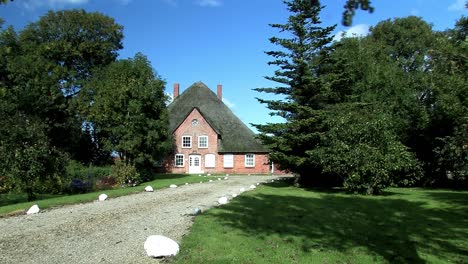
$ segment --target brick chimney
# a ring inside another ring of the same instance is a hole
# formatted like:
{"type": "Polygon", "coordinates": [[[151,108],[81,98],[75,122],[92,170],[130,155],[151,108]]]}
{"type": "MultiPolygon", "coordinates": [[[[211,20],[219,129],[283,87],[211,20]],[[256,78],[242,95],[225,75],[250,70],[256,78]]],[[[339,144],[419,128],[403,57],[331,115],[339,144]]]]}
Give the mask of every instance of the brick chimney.
{"type": "Polygon", "coordinates": [[[173,99],[176,99],[179,95],[179,83],[174,83],[173,89],[174,87],[173,94],[173,99]]]}
{"type": "Polygon", "coordinates": [[[222,100],[222,86],[223,85],[219,84],[217,86],[217,97],[220,99],[218,100],[222,100]]]}

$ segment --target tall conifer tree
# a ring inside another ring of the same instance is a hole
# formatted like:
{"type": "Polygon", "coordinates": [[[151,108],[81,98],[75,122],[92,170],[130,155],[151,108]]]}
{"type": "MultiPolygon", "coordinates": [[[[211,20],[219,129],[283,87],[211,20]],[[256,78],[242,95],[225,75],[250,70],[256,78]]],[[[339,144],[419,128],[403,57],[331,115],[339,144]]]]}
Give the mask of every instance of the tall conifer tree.
{"type": "Polygon", "coordinates": [[[276,115],[285,119],[285,123],[271,123],[264,125],[254,125],[261,132],[260,139],[271,148],[270,159],[284,169],[298,174],[300,182],[306,183],[312,178],[307,176],[319,171],[319,166],[310,159],[307,152],[316,147],[320,140],[320,135],[324,128],[323,115],[322,111],[327,104],[326,92],[328,85],[324,79],[320,78],[320,66],[327,57],[329,44],[332,40],[331,33],[336,26],[322,27],[319,15],[323,7],[313,1],[306,0],[283,1],[291,14],[285,24],[271,24],[272,28],[277,28],[281,32],[287,33],[285,38],[274,37],[270,38],[270,42],[281,47],[276,51],[269,51],[265,53],[275,58],[268,64],[278,66],[274,76],[266,77],[266,79],[279,83],[281,86],[270,88],[257,88],[256,91],[280,95],[283,99],[275,100],[257,99],[272,111],[271,115],[276,115]]]}

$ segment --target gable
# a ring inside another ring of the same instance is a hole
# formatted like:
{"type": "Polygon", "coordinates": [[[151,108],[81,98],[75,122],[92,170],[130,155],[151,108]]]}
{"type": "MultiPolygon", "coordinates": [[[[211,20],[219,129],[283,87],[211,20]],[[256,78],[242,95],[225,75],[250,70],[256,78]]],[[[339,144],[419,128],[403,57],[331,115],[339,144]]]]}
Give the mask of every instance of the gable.
{"type": "Polygon", "coordinates": [[[170,123],[170,131],[174,132],[193,110],[195,107],[220,137],[220,141],[218,147],[218,152],[229,153],[245,152],[268,153],[267,149],[256,139],[254,134],[207,86],[201,82],[197,82],[192,85],[174,100],[168,107],[170,123]]]}

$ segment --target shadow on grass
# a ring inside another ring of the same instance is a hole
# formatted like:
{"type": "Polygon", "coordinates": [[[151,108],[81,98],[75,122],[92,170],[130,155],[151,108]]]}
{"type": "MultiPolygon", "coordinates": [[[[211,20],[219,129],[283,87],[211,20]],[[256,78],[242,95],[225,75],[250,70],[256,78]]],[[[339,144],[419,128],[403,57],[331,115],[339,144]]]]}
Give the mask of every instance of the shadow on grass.
{"type": "MultiPolygon", "coordinates": [[[[242,196],[213,215],[220,223],[246,232],[250,235],[257,236],[267,239],[272,234],[279,235],[286,242],[292,240],[299,241],[301,249],[305,252],[328,250],[343,252],[353,252],[357,249],[364,249],[372,255],[381,257],[390,263],[427,263],[420,257],[421,251],[425,255],[434,255],[436,259],[429,262],[436,262],[442,260],[463,263],[468,259],[461,259],[468,255],[468,250],[459,243],[468,237],[468,228],[466,220],[468,216],[466,208],[449,210],[443,209],[429,209],[424,207],[425,203],[389,197],[374,197],[352,196],[323,192],[312,195],[308,192],[294,190],[277,194],[274,189],[269,192],[265,192],[242,196]]],[[[456,202],[467,199],[468,194],[454,195],[441,193],[440,195],[456,202]]],[[[288,183],[284,182],[269,183],[268,186],[279,188],[287,187],[288,183]]]]}
{"type": "Polygon", "coordinates": [[[425,192],[425,195],[432,199],[443,202],[448,204],[465,207],[468,206],[468,197],[467,192],[449,191],[444,191],[438,190],[436,191],[429,191],[425,192]]]}

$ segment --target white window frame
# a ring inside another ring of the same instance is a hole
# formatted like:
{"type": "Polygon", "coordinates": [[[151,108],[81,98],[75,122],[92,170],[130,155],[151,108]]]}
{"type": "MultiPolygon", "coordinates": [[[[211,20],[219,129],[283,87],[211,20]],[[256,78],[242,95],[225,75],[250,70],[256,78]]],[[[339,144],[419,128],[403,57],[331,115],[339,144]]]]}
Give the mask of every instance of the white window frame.
{"type": "Polygon", "coordinates": [[[208,148],[208,136],[199,136],[198,139],[198,148],[208,148]],[[201,138],[205,138],[206,140],[206,146],[201,146],[201,138]]]}
{"type": "Polygon", "coordinates": [[[206,154],[205,157],[205,168],[215,168],[216,166],[216,155],[214,154],[206,154]]]}
{"type": "Polygon", "coordinates": [[[185,167],[185,155],[183,154],[176,154],[174,160],[174,166],[177,167],[185,167]],[[182,158],[182,165],[177,165],[177,158],[178,156],[182,158]]]}
{"type": "Polygon", "coordinates": [[[182,136],[182,148],[192,148],[192,136],[182,136]],[[189,144],[190,142],[189,146],[184,146],[184,140],[185,138],[189,138],[189,144]]]}
{"type": "Polygon", "coordinates": [[[255,167],[255,154],[250,153],[246,153],[248,154],[245,154],[245,159],[244,161],[245,167],[255,167]]]}
{"type": "Polygon", "coordinates": [[[232,154],[224,154],[223,157],[223,167],[226,168],[234,168],[234,155],[232,154]],[[228,161],[230,162],[227,162],[228,161]]]}

